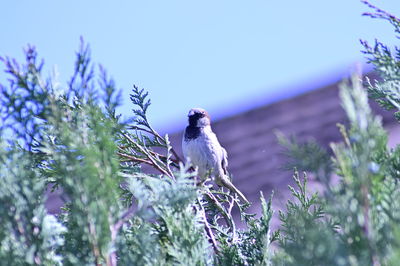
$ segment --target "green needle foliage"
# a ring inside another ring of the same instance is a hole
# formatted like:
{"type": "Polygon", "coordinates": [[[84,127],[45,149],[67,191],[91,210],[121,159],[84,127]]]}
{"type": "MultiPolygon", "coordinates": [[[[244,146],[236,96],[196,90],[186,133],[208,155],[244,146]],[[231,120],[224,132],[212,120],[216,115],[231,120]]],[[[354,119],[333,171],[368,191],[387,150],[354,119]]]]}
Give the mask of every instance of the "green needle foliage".
{"type": "MultiPolygon", "coordinates": [[[[290,164],[298,166],[313,173],[316,177],[327,176],[323,181],[323,196],[306,192],[306,181],[301,182],[296,172],[295,179],[298,189],[290,188],[295,200],[288,200],[285,212],[280,212],[281,228],[279,232],[279,252],[274,259],[277,265],[398,265],[399,258],[399,190],[399,145],[390,150],[387,145],[387,132],[382,128],[381,119],[373,114],[368,104],[367,94],[387,109],[398,109],[400,81],[399,49],[395,46],[393,54],[387,46],[377,41],[374,48],[370,47],[366,41],[362,41],[365,51],[382,80],[373,82],[366,80],[367,89],[364,89],[360,76],[354,75],[350,82],[343,82],[339,91],[343,107],[346,112],[349,122],[348,128],[343,125],[338,125],[343,137],[343,142],[330,145],[333,155],[331,160],[321,160],[327,154],[313,142],[301,144],[279,135],[280,141],[291,159],[290,164]],[[337,182],[330,182],[334,178],[337,182]]],[[[396,34],[399,34],[400,19],[364,1],[375,12],[364,15],[387,20],[394,26],[396,34]]]]}
{"type": "MultiPolygon", "coordinates": [[[[399,120],[400,118],[400,113],[397,112],[400,110],[400,89],[399,91],[400,82],[399,78],[400,72],[399,68],[400,54],[400,48],[396,46],[391,49],[380,41],[376,40],[374,45],[370,46],[368,42],[364,40],[361,40],[361,44],[363,45],[364,49],[363,53],[368,57],[369,62],[373,64],[381,79],[380,81],[375,80],[373,82],[367,79],[368,88],[370,97],[374,99],[383,107],[388,110],[395,109],[396,111],[395,117],[399,120]]],[[[373,18],[387,20],[394,28],[396,38],[400,38],[400,20],[393,15],[372,5],[365,1],[362,1],[375,11],[371,13],[369,12],[362,15],[373,18]]]]}
{"type": "Polygon", "coordinates": [[[82,41],[78,51],[73,75],[65,87],[61,86],[55,77],[43,78],[43,62],[39,61],[34,46],[26,49],[26,63],[20,64],[9,58],[1,58],[9,76],[9,83],[0,85],[1,116],[0,185],[0,257],[5,265],[27,265],[31,264],[62,265],[215,265],[267,263],[269,259],[269,222],[272,216],[271,201],[267,204],[262,197],[263,215],[259,218],[244,212],[248,205],[240,202],[237,196],[222,190],[216,190],[210,185],[196,186],[194,169],[182,161],[171,146],[168,137],[159,135],[148,122],[147,111],[150,105],[147,92],[134,86],[131,96],[134,117],[124,121],[115,112],[120,103],[120,94],[102,66],[97,67],[90,61],[90,48],[82,41]],[[49,189],[62,191],[63,208],[61,213],[56,216],[49,214],[45,208],[46,196],[49,189]],[[232,215],[234,209],[238,210],[247,228],[238,229],[232,215]]]}
{"type": "MultiPolygon", "coordinates": [[[[267,202],[262,195],[260,216],[245,212],[249,205],[240,201],[236,195],[213,187],[210,183],[196,184],[196,173],[193,167],[185,164],[172,147],[167,136],[161,136],[150,124],[146,114],[150,104],[147,91],[134,86],[130,99],[133,105],[133,117],[123,121],[116,111],[121,102],[120,92],[103,67],[94,65],[91,60],[89,47],[82,41],[76,56],[75,68],[71,79],[64,85],[58,82],[56,75],[44,77],[43,66],[34,47],[27,47],[25,62],[21,64],[10,58],[2,58],[9,83],[0,85],[0,255],[1,265],[268,265],[396,265],[400,259],[400,147],[387,148],[387,132],[382,128],[381,119],[373,114],[368,104],[367,93],[384,107],[390,109],[399,109],[400,52],[396,46],[393,52],[378,40],[373,48],[363,41],[365,52],[382,78],[378,81],[366,81],[366,90],[357,74],[348,82],[343,82],[340,91],[341,101],[349,121],[348,126],[338,125],[343,137],[342,143],[331,144],[331,151],[324,150],[315,142],[301,144],[278,133],[278,138],[290,159],[290,166],[307,171],[321,183],[324,192],[320,194],[308,190],[306,173],[300,175],[296,169],[294,175],[295,187],[288,187],[292,197],[287,201],[285,210],[279,210],[280,227],[273,233],[270,229],[270,222],[274,213],[271,206],[272,196],[267,202]],[[61,212],[54,216],[44,207],[48,196],[54,190],[59,190],[64,204],[61,212]],[[233,218],[234,210],[240,214],[242,227],[233,218]]],[[[400,20],[393,16],[365,2],[374,11],[367,16],[388,20],[394,27],[397,35],[400,31],[400,20]]]]}

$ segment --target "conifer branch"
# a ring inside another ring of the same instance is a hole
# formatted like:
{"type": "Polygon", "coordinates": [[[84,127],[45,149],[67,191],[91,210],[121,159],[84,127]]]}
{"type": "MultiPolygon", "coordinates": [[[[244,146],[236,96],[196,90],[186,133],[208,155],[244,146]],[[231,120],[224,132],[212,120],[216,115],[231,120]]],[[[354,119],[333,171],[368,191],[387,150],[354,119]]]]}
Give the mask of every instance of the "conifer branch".
{"type": "MultiPolygon", "coordinates": [[[[165,145],[167,144],[165,139],[160,136],[156,131],[151,128],[152,129],[147,129],[136,125],[132,125],[127,128],[129,129],[141,131],[148,133],[154,136],[165,145]]],[[[174,156],[175,157],[174,162],[179,165],[179,162],[183,162],[179,155],[178,155],[173,147],[171,147],[171,151],[174,156]]]]}
{"type": "Polygon", "coordinates": [[[200,200],[197,200],[199,205],[201,209],[201,214],[206,232],[212,245],[215,252],[217,253],[219,252],[218,245],[209,223],[208,222],[205,209],[204,208],[200,200]]]}
{"type": "MultiPolygon", "coordinates": [[[[146,159],[145,161],[165,175],[171,177],[169,178],[173,178],[173,175],[161,167],[159,163],[157,158],[153,156],[143,147],[130,138],[130,136],[125,133],[122,133],[126,140],[128,140],[130,144],[131,144],[136,148],[144,155],[147,157],[148,161],[146,159]]],[[[131,159],[138,161],[137,159],[133,158],[131,159]]]]}

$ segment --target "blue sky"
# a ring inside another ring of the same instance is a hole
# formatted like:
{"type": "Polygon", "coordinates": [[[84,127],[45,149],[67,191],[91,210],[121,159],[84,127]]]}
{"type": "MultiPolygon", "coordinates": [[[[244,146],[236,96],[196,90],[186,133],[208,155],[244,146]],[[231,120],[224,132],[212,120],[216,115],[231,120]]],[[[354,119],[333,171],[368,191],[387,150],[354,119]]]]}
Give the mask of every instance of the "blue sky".
{"type": "MultiPolygon", "coordinates": [[[[52,67],[56,66],[62,82],[67,80],[72,73],[74,57],[81,36],[91,45],[93,61],[102,64],[124,92],[124,106],[120,111],[124,114],[130,114],[129,94],[133,83],[148,90],[152,101],[149,118],[160,131],[179,129],[185,124],[187,111],[192,107],[202,107],[208,109],[212,117],[219,118],[236,113],[336,81],[350,72],[355,63],[364,62],[359,38],[373,42],[375,37],[390,44],[396,43],[391,26],[383,21],[362,17],[361,13],[370,10],[357,0],[339,0],[331,1],[311,0],[297,1],[293,0],[215,1],[111,1],[89,0],[82,1],[26,0],[13,0],[0,2],[0,54],[23,59],[22,49],[29,43],[36,46],[40,54],[45,60],[49,72],[52,67]]],[[[400,15],[400,4],[398,0],[370,1],[396,15],[400,15]]],[[[0,80],[4,82],[4,73],[0,72],[0,80]]]]}

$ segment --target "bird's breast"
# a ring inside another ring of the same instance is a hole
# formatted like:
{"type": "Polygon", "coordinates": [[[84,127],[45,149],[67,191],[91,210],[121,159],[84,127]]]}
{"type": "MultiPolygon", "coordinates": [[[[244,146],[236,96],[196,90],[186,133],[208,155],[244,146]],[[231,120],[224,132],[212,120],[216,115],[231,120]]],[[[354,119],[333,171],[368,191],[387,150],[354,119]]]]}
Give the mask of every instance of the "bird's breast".
{"type": "Polygon", "coordinates": [[[201,131],[196,138],[188,139],[184,137],[182,145],[183,151],[186,158],[190,158],[190,161],[195,165],[199,167],[199,171],[206,171],[213,168],[217,168],[220,163],[222,159],[222,149],[214,133],[201,131]]]}
{"type": "Polygon", "coordinates": [[[212,152],[212,148],[203,136],[200,136],[194,139],[184,140],[184,149],[185,157],[189,157],[191,161],[191,162],[199,166],[206,164],[211,158],[210,159],[210,155],[212,152]]]}

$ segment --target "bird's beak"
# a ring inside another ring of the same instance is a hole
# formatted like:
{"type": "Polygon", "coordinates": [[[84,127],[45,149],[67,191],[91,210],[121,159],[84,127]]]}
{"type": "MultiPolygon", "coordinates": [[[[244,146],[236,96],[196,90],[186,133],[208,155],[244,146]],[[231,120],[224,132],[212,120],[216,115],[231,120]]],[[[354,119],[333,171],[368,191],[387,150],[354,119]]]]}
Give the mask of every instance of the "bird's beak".
{"type": "Polygon", "coordinates": [[[191,116],[195,114],[194,110],[190,110],[188,114],[188,116],[191,116]]]}

